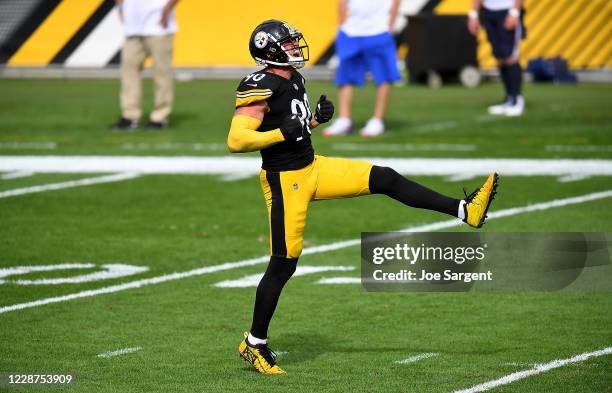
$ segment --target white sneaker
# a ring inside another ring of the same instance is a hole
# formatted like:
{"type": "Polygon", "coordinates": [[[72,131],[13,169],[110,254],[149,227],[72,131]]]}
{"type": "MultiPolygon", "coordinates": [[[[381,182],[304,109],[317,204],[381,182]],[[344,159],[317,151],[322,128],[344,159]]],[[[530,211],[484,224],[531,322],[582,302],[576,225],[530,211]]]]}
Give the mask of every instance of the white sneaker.
{"type": "Polygon", "coordinates": [[[373,137],[378,136],[384,133],[384,123],[379,119],[375,118],[371,118],[366,124],[364,128],[360,131],[360,135],[364,137],[373,137]]]}
{"type": "Polygon", "coordinates": [[[503,102],[503,103],[491,106],[488,107],[488,113],[491,115],[505,115],[506,113],[506,108],[512,103],[510,102],[511,98],[507,96],[506,101],[503,102]]]}
{"type": "Polygon", "coordinates": [[[505,115],[509,117],[515,117],[522,116],[524,112],[525,105],[525,101],[523,97],[524,96],[517,96],[515,103],[511,103],[506,107],[505,111],[505,115]]]}
{"type": "Polygon", "coordinates": [[[350,119],[345,117],[340,117],[335,120],[331,125],[322,131],[322,136],[339,136],[348,135],[352,130],[352,123],[350,119]]]}

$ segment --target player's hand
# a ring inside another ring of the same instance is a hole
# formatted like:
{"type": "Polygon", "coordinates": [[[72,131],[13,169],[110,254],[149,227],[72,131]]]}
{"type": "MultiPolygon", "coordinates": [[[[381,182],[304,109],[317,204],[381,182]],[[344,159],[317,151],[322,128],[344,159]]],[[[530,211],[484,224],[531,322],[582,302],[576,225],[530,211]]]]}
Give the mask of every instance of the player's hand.
{"type": "Polygon", "coordinates": [[[333,116],[334,112],[334,106],[331,101],[327,100],[326,95],[321,95],[317,104],[315,113],[314,118],[319,124],[328,122],[333,116]]]}
{"type": "Polygon", "coordinates": [[[504,26],[506,30],[511,31],[515,30],[517,27],[519,18],[515,16],[508,14],[505,19],[504,26]]]}
{"type": "Polygon", "coordinates": [[[161,20],[160,18],[159,25],[163,27],[164,29],[168,27],[169,20],[170,16],[171,9],[164,7],[164,9],[162,11],[161,20]]]}
{"type": "Polygon", "coordinates": [[[469,32],[475,36],[477,35],[480,28],[480,23],[478,17],[468,17],[468,28],[469,32]]]}
{"type": "Polygon", "coordinates": [[[304,126],[302,122],[298,116],[294,114],[286,117],[280,127],[281,132],[286,142],[294,143],[303,140],[303,132],[304,126]]]}

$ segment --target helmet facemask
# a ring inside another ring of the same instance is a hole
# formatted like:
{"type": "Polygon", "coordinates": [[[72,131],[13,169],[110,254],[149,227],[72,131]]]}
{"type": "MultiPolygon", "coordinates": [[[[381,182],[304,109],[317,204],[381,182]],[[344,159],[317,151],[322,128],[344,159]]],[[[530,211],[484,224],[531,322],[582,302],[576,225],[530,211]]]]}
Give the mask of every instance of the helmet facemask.
{"type": "Polygon", "coordinates": [[[278,43],[278,45],[285,53],[287,57],[287,63],[296,69],[302,68],[309,59],[309,48],[303,36],[299,31],[295,30],[295,32],[292,31],[291,37],[283,41],[278,43]]]}

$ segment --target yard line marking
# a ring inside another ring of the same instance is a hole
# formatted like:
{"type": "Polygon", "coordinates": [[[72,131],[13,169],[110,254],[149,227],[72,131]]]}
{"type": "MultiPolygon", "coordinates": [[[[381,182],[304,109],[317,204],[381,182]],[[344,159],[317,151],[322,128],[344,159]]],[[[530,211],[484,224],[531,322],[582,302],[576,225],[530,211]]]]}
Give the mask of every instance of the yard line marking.
{"type": "Polygon", "coordinates": [[[328,278],[322,278],[316,283],[319,284],[361,284],[361,278],[357,277],[330,277],[328,278]]]}
{"type": "MultiPolygon", "coordinates": [[[[150,278],[137,280],[121,284],[54,297],[39,300],[0,307],[0,314],[24,309],[81,298],[96,296],[102,294],[112,293],[134,288],[176,280],[184,278],[257,265],[267,263],[270,257],[266,255],[260,257],[234,262],[228,262],[217,265],[202,267],[182,272],[178,272],[150,278]]],[[[579,196],[555,200],[501,210],[489,214],[489,220],[516,215],[521,213],[546,210],[552,208],[587,202],[612,197],[612,189],[605,191],[592,193],[579,196]]],[[[302,255],[314,254],[351,247],[360,244],[361,239],[354,239],[317,246],[309,247],[303,250],[302,255]]],[[[424,232],[450,228],[464,224],[458,219],[448,220],[405,228],[401,232],[424,232]]]]}
{"type": "Polygon", "coordinates": [[[451,144],[447,143],[433,144],[428,144],[424,143],[418,144],[398,144],[376,143],[336,143],[331,145],[332,150],[345,151],[452,151],[467,152],[476,150],[476,146],[472,144],[451,144]]]}
{"type": "MultiPolygon", "coordinates": [[[[255,157],[234,157],[230,156],[210,157],[179,156],[175,157],[133,156],[2,156],[0,163],[0,172],[26,171],[36,173],[107,173],[174,174],[229,175],[233,174],[246,175],[259,175],[262,159],[255,157]]],[[[485,176],[494,171],[506,176],[563,176],[572,175],[595,176],[612,176],[612,160],[608,159],[505,159],[483,158],[445,158],[355,157],[354,159],[367,161],[380,166],[390,166],[403,175],[424,176],[485,176]]]]}
{"type": "Polygon", "coordinates": [[[53,142],[0,142],[0,149],[38,149],[51,150],[57,148],[57,143],[53,142]]]}
{"type": "Polygon", "coordinates": [[[13,172],[5,173],[1,175],[0,174],[0,179],[5,180],[16,179],[18,178],[29,177],[35,174],[31,172],[19,171],[15,171],[13,172]]]}
{"type": "Polygon", "coordinates": [[[395,364],[407,364],[416,362],[425,359],[438,356],[441,354],[439,353],[424,353],[416,355],[415,355],[408,358],[402,360],[394,361],[395,364]]]}
{"type": "Polygon", "coordinates": [[[125,143],[121,145],[121,149],[126,150],[183,150],[206,151],[208,150],[213,151],[222,151],[227,152],[228,149],[227,144],[215,143],[125,143]]]}
{"type": "Polygon", "coordinates": [[[414,128],[413,131],[420,133],[438,131],[450,129],[457,127],[458,123],[454,121],[444,121],[446,122],[441,122],[421,125],[414,128]]]}
{"type": "Polygon", "coordinates": [[[612,354],[612,347],[608,347],[603,349],[574,356],[570,358],[554,360],[548,363],[542,364],[537,364],[532,368],[507,375],[503,377],[480,384],[467,389],[454,391],[454,393],[473,393],[486,391],[494,388],[514,382],[518,380],[549,371],[556,368],[564,366],[568,364],[580,362],[584,361],[592,357],[597,357],[612,354]]]}
{"type": "Polygon", "coordinates": [[[612,145],[575,145],[567,144],[565,145],[545,145],[545,150],[549,152],[612,152],[612,145]]]}
{"type": "Polygon", "coordinates": [[[19,285],[43,285],[74,284],[119,278],[146,272],[150,269],[146,266],[138,266],[118,263],[104,264],[100,266],[103,270],[92,273],[75,276],[50,278],[45,278],[30,280],[5,280],[2,278],[14,275],[20,275],[32,272],[72,269],[88,269],[95,268],[97,265],[90,263],[66,263],[68,264],[32,266],[21,266],[9,268],[0,268],[0,285],[7,283],[19,285]]]}
{"type": "Polygon", "coordinates": [[[537,365],[539,363],[521,362],[506,362],[501,365],[506,366],[511,366],[515,367],[520,366],[528,366],[533,367],[537,365]]]}
{"type": "Polygon", "coordinates": [[[142,347],[133,347],[131,348],[127,348],[121,349],[114,351],[101,353],[97,355],[97,357],[102,358],[108,358],[118,356],[125,354],[132,353],[136,352],[142,349],[142,347]]]}
{"type": "Polygon", "coordinates": [[[68,181],[64,182],[47,184],[28,187],[9,190],[0,192],[0,198],[3,198],[28,194],[76,187],[90,185],[114,182],[132,179],[140,176],[139,174],[133,173],[118,173],[120,174],[115,174],[83,179],[68,181]]]}
{"type": "MultiPolygon", "coordinates": [[[[213,284],[214,287],[225,288],[233,288],[256,287],[259,283],[264,274],[265,273],[256,273],[258,274],[249,275],[233,280],[226,280],[213,284]]],[[[355,271],[355,266],[318,266],[304,265],[300,266],[298,265],[292,277],[297,277],[315,273],[331,271],[355,271]]]]}

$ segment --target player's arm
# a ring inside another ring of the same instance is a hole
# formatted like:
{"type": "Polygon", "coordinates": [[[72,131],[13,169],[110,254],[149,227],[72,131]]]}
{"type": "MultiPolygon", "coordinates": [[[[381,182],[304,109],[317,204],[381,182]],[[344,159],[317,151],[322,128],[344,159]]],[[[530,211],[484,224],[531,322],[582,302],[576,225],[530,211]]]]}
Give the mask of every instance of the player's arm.
{"type": "Polygon", "coordinates": [[[169,17],[171,12],[178,2],[180,0],[168,0],[162,11],[162,16],[160,22],[159,22],[162,27],[165,28],[168,26],[169,17]]]}
{"type": "Polygon", "coordinates": [[[261,132],[257,131],[262,122],[264,115],[269,109],[266,101],[257,101],[245,106],[238,107],[235,111],[232,120],[227,140],[229,151],[233,153],[239,153],[256,151],[284,141],[284,137],[280,129],[277,129],[266,132],[261,132]]]}
{"type": "Polygon", "coordinates": [[[339,25],[342,25],[347,20],[348,16],[348,0],[339,0],[338,3],[338,7],[339,25]]]}
{"type": "Polygon", "coordinates": [[[472,0],[472,8],[468,14],[468,29],[473,35],[477,35],[480,28],[479,15],[478,14],[482,4],[482,0],[472,0]]]}
{"type": "Polygon", "coordinates": [[[395,28],[395,24],[398,13],[399,12],[400,0],[393,0],[392,6],[391,6],[388,24],[389,33],[390,32],[393,34],[395,28]]]}

